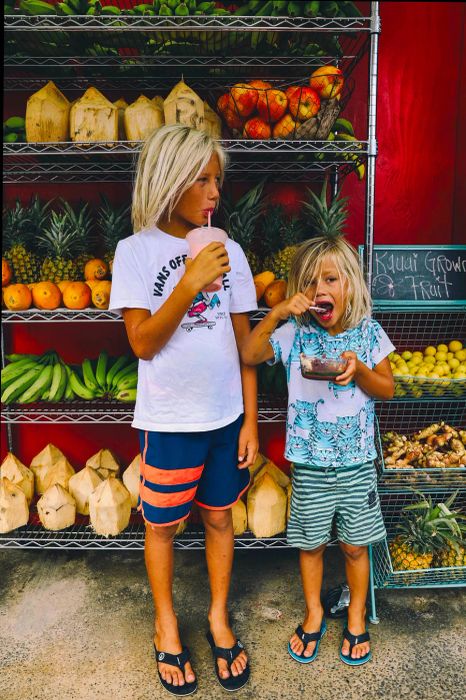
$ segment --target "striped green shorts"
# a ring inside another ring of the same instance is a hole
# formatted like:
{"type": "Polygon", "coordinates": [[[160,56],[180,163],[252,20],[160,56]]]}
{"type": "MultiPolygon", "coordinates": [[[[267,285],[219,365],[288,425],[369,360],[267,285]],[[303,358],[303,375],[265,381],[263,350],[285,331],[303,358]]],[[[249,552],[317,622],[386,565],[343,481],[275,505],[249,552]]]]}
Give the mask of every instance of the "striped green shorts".
{"type": "Polygon", "coordinates": [[[312,550],[329,541],[331,536],[334,517],[338,541],[351,545],[366,546],[382,539],[386,536],[377,489],[377,475],[372,461],[363,464],[345,467],[329,468],[295,464],[292,479],[292,490],[290,514],[287,530],[287,540],[290,545],[305,550],[312,550]]]}

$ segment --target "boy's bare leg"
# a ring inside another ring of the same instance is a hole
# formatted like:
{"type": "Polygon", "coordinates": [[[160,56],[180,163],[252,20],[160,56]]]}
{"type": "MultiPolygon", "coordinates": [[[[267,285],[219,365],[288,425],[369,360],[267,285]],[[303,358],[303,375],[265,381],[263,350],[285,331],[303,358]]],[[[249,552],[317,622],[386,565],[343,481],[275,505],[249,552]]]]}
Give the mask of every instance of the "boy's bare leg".
{"type": "MultiPolygon", "coordinates": [[[[177,528],[177,524],[170,526],[152,528],[146,524],[145,551],[145,562],[154,602],[155,616],[155,634],[154,641],[157,649],[169,653],[176,654],[181,653],[182,647],[179,635],[177,620],[173,605],[173,595],[172,591],[173,577],[173,539],[177,528]]],[[[158,662],[158,667],[163,679],[169,683],[177,686],[182,685],[186,682],[193,682],[195,678],[190,662],[185,665],[184,672],[173,666],[158,662]]]]}
{"type": "MultiPolygon", "coordinates": [[[[234,539],[231,509],[223,510],[211,510],[200,508],[201,513],[205,528],[205,537],[206,557],[211,594],[211,601],[208,616],[209,624],[216,646],[230,648],[235,644],[236,638],[229,624],[228,605],[228,596],[230,584],[234,549],[234,539]]],[[[241,675],[247,663],[247,655],[243,650],[230,666],[233,676],[241,675]]],[[[225,659],[217,659],[220,675],[223,679],[229,677],[228,665],[225,659]]]]}
{"type": "MultiPolygon", "coordinates": [[[[348,610],[348,628],[351,633],[355,635],[363,634],[366,630],[366,604],[369,581],[369,561],[367,547],[361,546],[355,546],[343,543],[339,544],[345,556],[346,577],[350,591],[350,604],[348,610]]],[[[370,646],[369,642],[364,642],[353,647],[351,658],[360,658],[369,652],[370,646]]],[[[349,654],[350,643],[344,639],[342,646],[342,652],[345,656],[349,654]]]]}
{"type": "MultiPolygon", "coordinates": [[[[301,576],[306,607],[306,613],[302,625],[304,632],[311,633],[320,631],[324,611],[320,599],[323,573],[323,555],[326,545],[324,544],[313,550],[300,550],[300,566],[301,576]]],[[[303,655],[304,645],[297,635],[294,633],[290,640],[290,644],[292,651],[298,655],[303,655]]],[[[316,642],[311,640],[304,651],[305,658],[311,656],[314,651],[316,642]]]]}

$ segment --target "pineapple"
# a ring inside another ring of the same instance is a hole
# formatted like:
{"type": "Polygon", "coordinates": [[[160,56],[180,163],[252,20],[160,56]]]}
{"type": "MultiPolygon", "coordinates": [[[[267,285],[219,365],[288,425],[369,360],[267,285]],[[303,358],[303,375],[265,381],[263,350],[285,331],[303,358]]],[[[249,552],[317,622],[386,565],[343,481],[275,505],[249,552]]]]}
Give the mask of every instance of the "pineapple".
{"type": "Polygon", "coordinates": [[[462,535],[466,530],[466,526],[458,522],[465,516],[449,510],[457,493],[452,494],[446,503],[439,503],[434,506],[431,497],[418,492],[414,492],[420,497],[418,502],[404,508],[402,518],[397,528],[402,532],[389,544],[390,552],[394,569],[407,571],[430,568],[440,560],[445,561],[444,557],[448,556],[450,562],[452,556],[451,547],[459,557],[461,547],[462,535]]]}
{"type": "Polygon", "coordinates": [[[43,206],[36,195],[31,200],[29,207],[23,207],[18,199],[14,208],[4,209],[3,213],[4,247],[3,255],[12,266],[16,282],[28,284],[38,281],[40,276],[40,258],[34,253],[29,250],[30,246],[35,244],[35,239],[42,230],[48,217],[49,201],[43,206]]]}
{"type": "Polygon", "coordinates": [[[57,283],[63,280],[78,280],[83,278],[84,261],[92,256],[85,253],[85,248],[89,241],[90,228],[92,223],[88,205],[83,205],[77,215],[67,202],[62,201],[62,211],[52,211],[49,225],[42,235],[38,236],[39,244],[48,254],[42,265],[41,272],[41,279],[57,283]]]}
{"type": "Polygon", "coordinates": [[[466,543],[455,547],[452,543],[446,548],[438,552],[433,563],[437,567],[466,567],[466,543]]]}
{"type": "Polygon", "coordinates": [[[95,257],[95,253],[85,249],[91,247],[93,251],[96,243],[96,236],[92,226],[94,224],[92,215],[87,204],[80,203],[77,214],[71,206],[66,201],[62,200],[62,204],[70,219],[78,237],[82,239],[82,246],[85,250],[79,253],[76,258],[76,263],[78,271],[78,275],[77,279],[82,280],[84,277],[84,269],[87,262],[95,257]]]}
{"type": "Polygon", "coordinates": [[[276,278],[287,280],[292,260],[299,244],[303,241],[306,235],[306,231],[302,222],[296,217],[287,217],[282,206],[276,205],[268,210],[264,219],[264,238],[268,243],[271,254],[265,259],[265,269],[269,270],[275,274],[276,278]]]}
{"type": "Polygon", "coordinates": [[[98,213],[97,223],[101,234],[105,252],[103,258],[112,271],[112,266],[114,254],[117,244],[120,240],[130,235],[132,231],[130,216],[130,205],[123,205],[114,209],[110,204],[105,196],[101,194],[102,205],[98,213]]]}
{"type": "Polygon", "coordinates": [[[327,198],[328,175],[324,181],[321,193],[319,198],[311,189],[307,190],[310,197],[310,202],[303,202],[304,207],[314,229],[314,234],[320,236],[326,236],[331,238],[335,238],[343,234],[347,217],[347,207],[348,197],[341,197],[339,190],[328,207],[327,198]]]}
{"type": "Polygon", "coordinates": [[[251,250],[256,230],[256,223],[263,213],[264,203],[264,199],[261,199],[264,185],[264,180],[250,190],[234,204],[231,200],[226,197],[222,198],[222,206],[225,223],[226,228],[230,237],[241,245],[248,261],[252,274],[254,275],[261,271],[261,261],[259,257],[255,252],[251,250]]]}

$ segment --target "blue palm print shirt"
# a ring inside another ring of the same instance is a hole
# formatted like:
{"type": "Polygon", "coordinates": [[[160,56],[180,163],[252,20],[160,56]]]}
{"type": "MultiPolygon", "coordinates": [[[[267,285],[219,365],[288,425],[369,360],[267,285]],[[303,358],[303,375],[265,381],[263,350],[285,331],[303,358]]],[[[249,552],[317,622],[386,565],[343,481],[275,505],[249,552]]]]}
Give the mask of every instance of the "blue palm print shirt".
{"type": "Polygon", "coordinates": [[[333,336],[318,325],[300,326],[292,318],[273,332],[270,340],[275,356],[268,364],[274,364],[280,361],[285,365],[288,384],[288,406],[285,457],[292,462],[317,466],[334,467],[361,464],[374,459],[376,455],[374,440],[374,400],[353,382],[346,386],[339,386],[331,381],[302,378],[300,366],[300,353],[340,360],[342,352],[351,350],[371,369],[382,361],[395,348],[380,325],[372,319],[365,319],[356,327],[333,336]]]}

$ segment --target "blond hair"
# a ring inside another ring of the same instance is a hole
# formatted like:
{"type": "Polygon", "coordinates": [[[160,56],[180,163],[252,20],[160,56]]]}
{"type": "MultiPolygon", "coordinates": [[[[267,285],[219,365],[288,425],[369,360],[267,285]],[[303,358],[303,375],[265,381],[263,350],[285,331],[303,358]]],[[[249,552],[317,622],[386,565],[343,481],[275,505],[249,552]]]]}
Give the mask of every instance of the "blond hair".
{"type": "Polygon", "coordinates": [[[155,130],[146,140],[138,159],[132,201],[132,213],[133,231],[138,232],[158,224],[163,217],[169,218],[184,192],[191,187],[214,154],[218,157],[222,183],[226,164],[226,156],[221,146],[205,132],[180,125],[168,125],[155,130]]]}
{"type": "MultiPolygon", "coordinates": [[[[332,238],[320,236],[306,241],[300,245],[292,261],[288,282],[287,293],[290,297],[299,292],[304,292],[308,287],[312,279],[316,277],[320,278],[323,264],[325,258],[331,258],[338,271],[345,299],[345,310],[342,320],[343,329],[355,328],[364,318],[369,318],[371,314],[371,298],[362,273],[359,256],[355,249],[341,237],[332,238]]],[[[295,319],[299,325],[309,325],[312,318],[309,312],[295,319]]]]}

